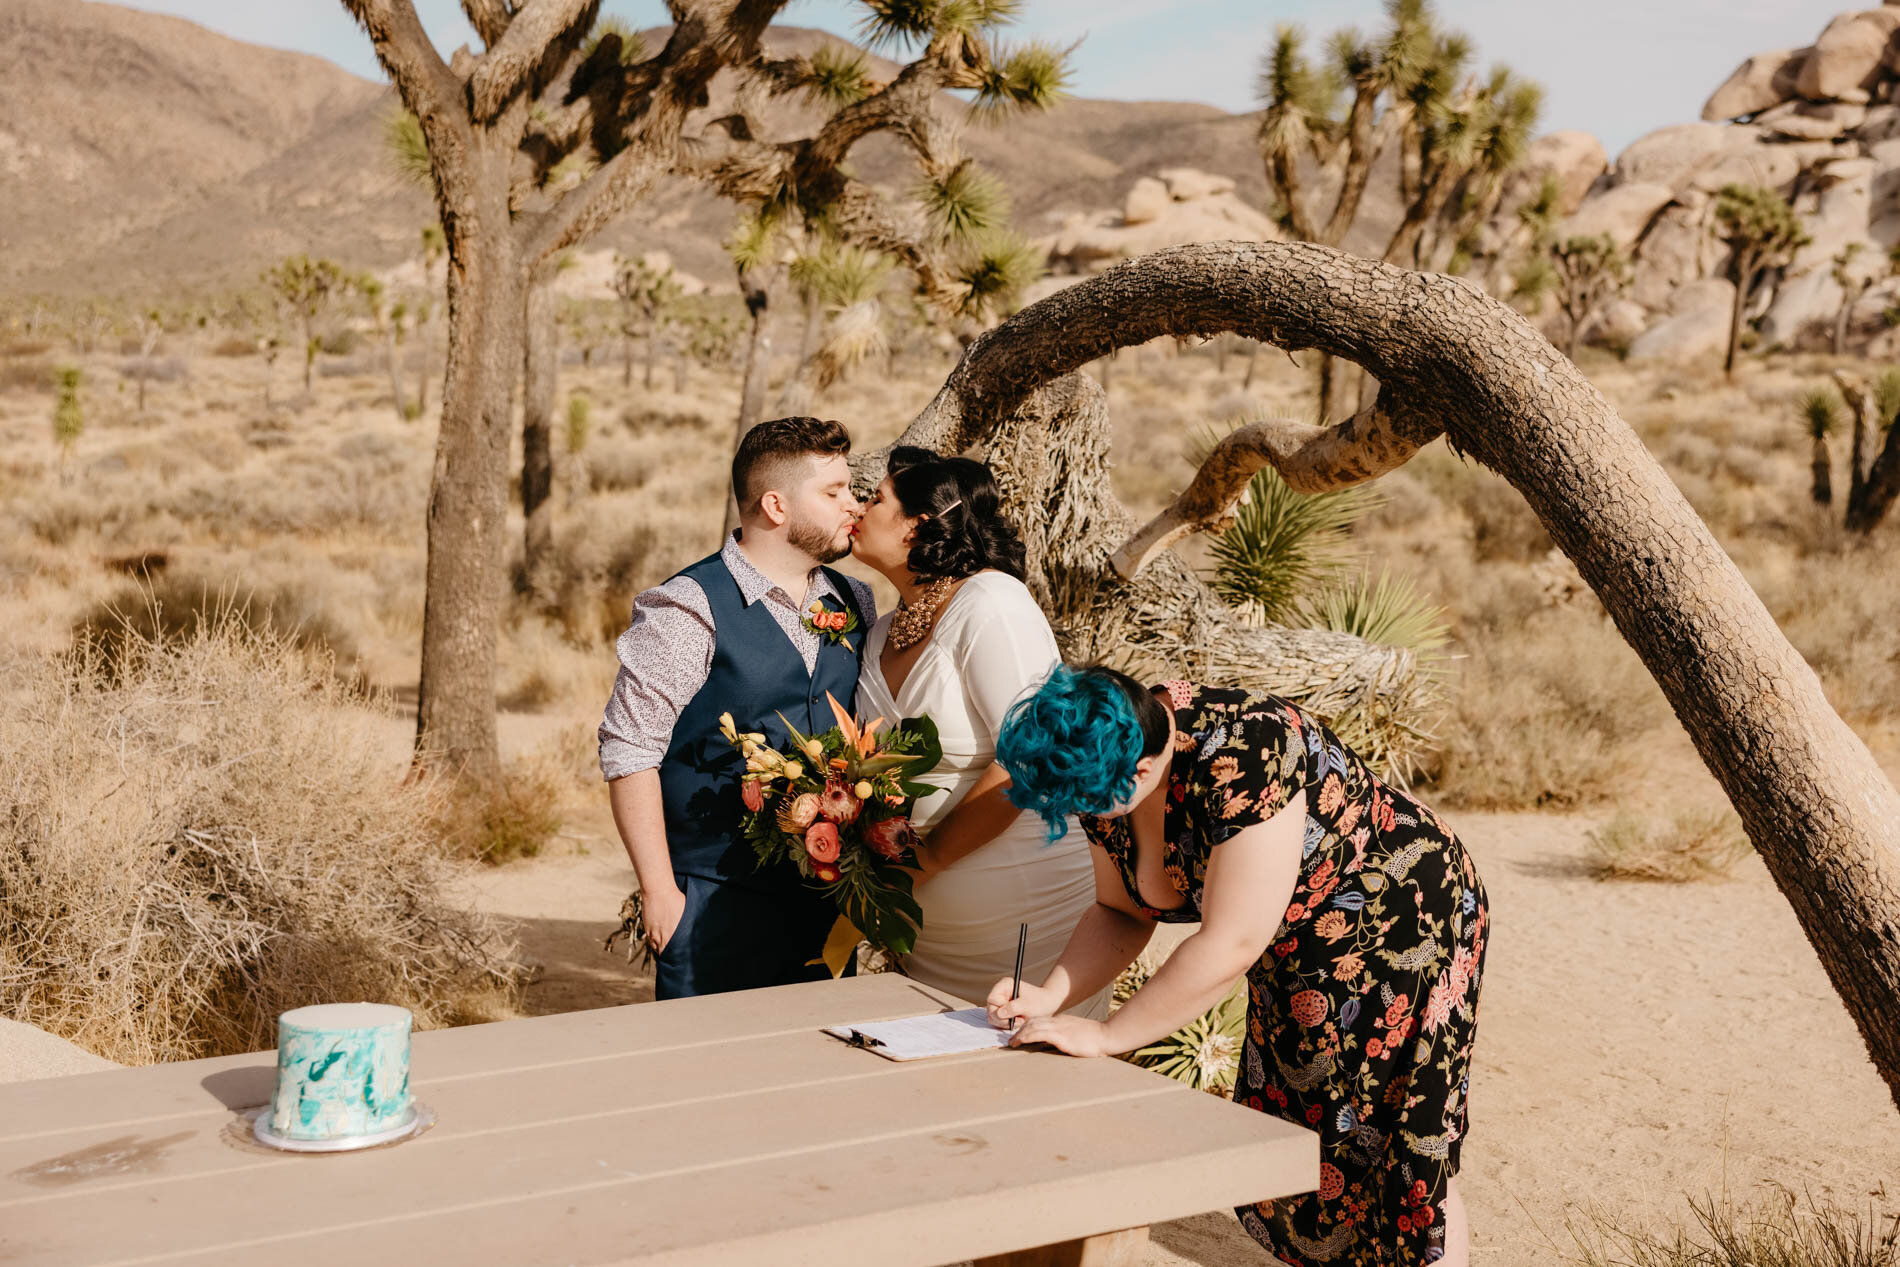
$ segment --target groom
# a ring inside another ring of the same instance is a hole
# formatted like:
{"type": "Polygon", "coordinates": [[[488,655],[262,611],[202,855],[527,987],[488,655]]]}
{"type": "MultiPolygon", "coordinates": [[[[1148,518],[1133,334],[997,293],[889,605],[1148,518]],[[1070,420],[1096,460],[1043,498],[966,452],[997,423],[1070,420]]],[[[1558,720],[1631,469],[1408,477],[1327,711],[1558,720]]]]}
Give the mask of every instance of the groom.
{"type": "Polygon", "coordinates": [[[720,734],[720,715],[730,713],[740,732],[764,732],[769,746],[787,752],[791,743],[780,713],[808,736],[833,725],[827,693],[849,708],[855,695],[864,638],[876,615],[870,588],[823,565],[846,555],[861,507],[850,490],[849,436],[839,423],[799,417],[762,422],[743,438],[732,463],[732,489],[740,509],[740,526],[719,551],[636,598],[630,626],[616,641],[621,668],[599,732],[600,761],[617,827],[639,880],[650,947],[658,953],[655,998],[665,999],[783,984],[826,975],[818,960],[837,911],[829,900],[806,885],[791,862],[762,870],[740,833],[742,757],[720,734]],[[815,602],[856,613],[859,628],[846,639],[816,629],[805,614],[815,602]]]}

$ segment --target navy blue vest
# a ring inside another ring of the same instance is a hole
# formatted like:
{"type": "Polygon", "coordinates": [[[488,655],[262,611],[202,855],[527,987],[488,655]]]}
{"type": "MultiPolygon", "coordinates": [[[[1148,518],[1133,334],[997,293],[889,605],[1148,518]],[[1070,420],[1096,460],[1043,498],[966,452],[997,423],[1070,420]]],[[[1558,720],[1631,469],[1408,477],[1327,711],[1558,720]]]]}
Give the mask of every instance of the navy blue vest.
{"type": "Polygon", "coordinates": [[[671,743],[659,769],[669,850],[676,877],[695,876],[767,892],[782,892],[804,884],[792,863],[762,871],[751,846],[740,838],[742,756],[719,732],[720,715],[730,711],[740,732],[762,732],[773,749],[789,752],[791,739],[779,713],[806,735],[824,732],[836,724],[826,694],[852,710],[868,627],[845,577],[826,567],[825,573],[860,625],[844,642],[822,641],[814,671],[808,673],[802,656],[773,617],[766,599],[747,605],[734,577],[718,553],[681,571],[705,592],[713,619],[716,642],[708,678],[675,722],[671,743]]]}

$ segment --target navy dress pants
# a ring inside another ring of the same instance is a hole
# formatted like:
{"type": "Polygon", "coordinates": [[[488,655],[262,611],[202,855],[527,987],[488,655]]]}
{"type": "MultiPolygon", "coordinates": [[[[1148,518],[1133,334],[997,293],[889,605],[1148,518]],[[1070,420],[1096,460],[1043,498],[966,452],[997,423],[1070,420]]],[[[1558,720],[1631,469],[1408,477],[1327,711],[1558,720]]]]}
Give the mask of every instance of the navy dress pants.
{"type": "Polygon", "coordinates": [[[657,960],[655,999],[679,998],[827,979],[829,972],[820,959],[829,932],[837,917],[836,907],[822,895],[798,885],[769,892],[696,876],[675,876],[686,899],[680,923],[657,960]]]}

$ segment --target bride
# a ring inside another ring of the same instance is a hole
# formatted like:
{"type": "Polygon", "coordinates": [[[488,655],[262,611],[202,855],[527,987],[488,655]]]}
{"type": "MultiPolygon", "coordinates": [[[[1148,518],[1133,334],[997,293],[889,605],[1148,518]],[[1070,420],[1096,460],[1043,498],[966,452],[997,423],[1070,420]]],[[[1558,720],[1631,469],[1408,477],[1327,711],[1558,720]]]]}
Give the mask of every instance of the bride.
{"type": "MultiPolygon", "coordinates": [[[[1039,686],[1060,656],[1047,620],[1022,581],[1024,550],[1014,526],[999,512],[999,493],[987,465],[918,448],[898,447],[853,533],[852,555],[890,580],[904,601],[872,627],[865,648],[855,711],[862,717],[902,718],[929,715],[940,729],[944,761],[925,778],[941,791],[916,803],[913,819],[923,839],[915,894],[924,914],[918,942],[902,966],[910,977],[968,1000],[983,1000],[997,977],[1014,971],[1019,924],[1029,925],[1023,980],[1041,981],[1094,897],[1093,866],[1084,834],[1075,830],[1053,844],[1039,817],[1023,814],[1007,799],[1008,776],[994,761],[996,737],[1010,705],[1039,686]]],[[[1107,991],[1073,1009],[1086,1017],[1106,1015],[1107,991]]]]}

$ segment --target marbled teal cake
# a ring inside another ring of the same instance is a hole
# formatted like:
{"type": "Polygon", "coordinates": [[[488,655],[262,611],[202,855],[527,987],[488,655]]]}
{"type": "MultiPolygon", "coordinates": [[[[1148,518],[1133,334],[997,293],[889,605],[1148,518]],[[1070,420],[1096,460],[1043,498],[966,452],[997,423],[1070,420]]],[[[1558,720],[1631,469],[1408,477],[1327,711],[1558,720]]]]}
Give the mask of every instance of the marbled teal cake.
{"type": "Polygon", "coordinates": [[[408,1075],[412,1014],[406,1009],[380,1003],[319,1004],[287,1011],[279,1016],[277,1074],[269,1126],[269,1132],[289,1141],[325,1141],[361,1137],[398,1128],[408,1120],[412,1106],[408,1075]]]}

